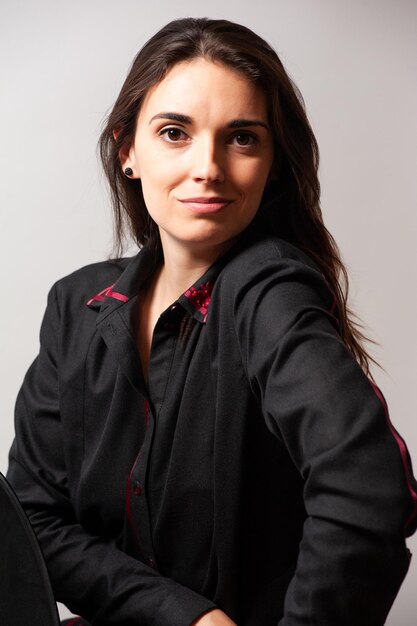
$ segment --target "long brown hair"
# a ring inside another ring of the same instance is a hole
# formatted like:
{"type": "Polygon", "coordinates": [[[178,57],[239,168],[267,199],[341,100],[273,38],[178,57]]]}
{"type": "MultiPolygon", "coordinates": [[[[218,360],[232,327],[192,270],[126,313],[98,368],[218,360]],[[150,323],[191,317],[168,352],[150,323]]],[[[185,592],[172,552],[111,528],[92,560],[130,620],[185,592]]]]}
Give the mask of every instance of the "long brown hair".
{"type": "Polygon", "coordinates": [[[336,299],[340,318],[340,332],[343,340],[365,372],[369,375],[369,364],[375,360],[365,351],[363,344],[366,338],[347,305],[348,277],[336,243],[323,222],[320,204],[320,186],[318,178],[319,152],[317,142],[307,118],[301,94],[288,75],[276,53],[266,41],[244,26],[225,20],[214,20],[206,18],[186,18],[170,22],[153,36],[143,47],[136,56],[99,140],[99,149],[102,162],[110,187],[115,221],[115,244],[118,255],[122,252],[124,238],[128,232],[140,247],[146,243],[160,253],[161,246],[158,228],[148,213],[142,193],[140,180],[127,178],[122,171],[118,153],[122,146],[133,141],[137,117],[144,98],[150,88],[161,81],[172,66],[179,62],[199,58],[222,63],[240,72],[264,91],[268,99],[270,120],[274,141],[274,162],[270,182],[265,189],[261,210],[276,234],[294,244],[311,256],[319,267],[336,299]]]}

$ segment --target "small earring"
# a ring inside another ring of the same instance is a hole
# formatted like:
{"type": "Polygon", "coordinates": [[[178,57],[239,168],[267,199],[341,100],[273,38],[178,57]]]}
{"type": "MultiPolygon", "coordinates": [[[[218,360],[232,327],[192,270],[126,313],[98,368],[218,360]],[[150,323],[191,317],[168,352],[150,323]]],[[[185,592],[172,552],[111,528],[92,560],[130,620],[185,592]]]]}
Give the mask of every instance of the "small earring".
{"type": "Polygon", "coordinates": [[[127,166],[124,170],[124,174],[128,177],[130,177],[133,173],[133,172],[132,168],[128,167],[127,166]]]}

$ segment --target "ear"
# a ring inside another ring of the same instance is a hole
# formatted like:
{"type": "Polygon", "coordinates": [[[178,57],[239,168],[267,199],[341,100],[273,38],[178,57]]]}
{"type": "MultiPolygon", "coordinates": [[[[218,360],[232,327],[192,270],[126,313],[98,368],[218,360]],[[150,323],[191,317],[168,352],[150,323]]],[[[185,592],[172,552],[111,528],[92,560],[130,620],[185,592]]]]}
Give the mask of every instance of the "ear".
{"type": "MultiPolygon", "coordinates": [[[[123,171],[128,167],[132,169],[133,173],[128,177],[131,179],[139,179],[140,177],[138,164],[135,152],[134,147],[128,140],[120,146],[118,154],[120,163],[123,171]]],[[[120,133],[120,129],[114,129],[113,132],[113,138],[117,141],[120,133]]]]}

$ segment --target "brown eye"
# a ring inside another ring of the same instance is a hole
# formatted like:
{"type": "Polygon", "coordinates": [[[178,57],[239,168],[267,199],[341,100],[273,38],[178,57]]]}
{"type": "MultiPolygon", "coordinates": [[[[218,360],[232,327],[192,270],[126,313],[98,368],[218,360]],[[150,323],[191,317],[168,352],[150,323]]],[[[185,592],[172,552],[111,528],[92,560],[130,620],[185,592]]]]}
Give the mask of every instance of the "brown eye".
{"type": "Polygon", "coordinates": [[[234,136],[234,139],[237,145],[243,147],[249,146],[253,146],[257,141],[257,140],[256,136],[251,133],[244,132],[240,132],[234,136]]]}
{"type": "Polygon", "coordinates": [[[159,134],[166,141],[170,143],[177,142],[186,138],[186,134],[180,129],[173,127],[169,127],[171,128],[166,128],[161,130],[159,134]]]}

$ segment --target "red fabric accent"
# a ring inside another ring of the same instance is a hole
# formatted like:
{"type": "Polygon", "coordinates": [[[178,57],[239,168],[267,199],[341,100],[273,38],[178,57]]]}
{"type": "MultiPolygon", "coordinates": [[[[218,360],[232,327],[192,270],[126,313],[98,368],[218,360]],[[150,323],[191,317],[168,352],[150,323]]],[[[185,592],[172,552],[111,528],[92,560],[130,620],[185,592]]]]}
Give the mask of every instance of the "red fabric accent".
{"type": "Polygon", "coordinates": [[[126,510],[128,521],[137,544],[140,548],[140,541],[134,521],[131,506],[131,491],[132,475],[140,457],[141,452],[141,448],[138,453],[129,475],[126,486],[126,510]]]}
{"type": "Polygon", "coordinates": [[[113,287],[115,283],[114,283],[94,296],[87,302],[87,306],[91,304],[95,301],[103,301],[106,297],[110,297],[119,300],[126,303],[129,299],[128,297],[122,294],[113,291],[113,287]]]}
{"type": "Polygon", "coordinates": [[[408,462],[408,454],[406,444],[394,427],[391,421],[387,405],[385,399],[377,386],[371,381],[370,381],[373,388],[384,409],[386,419],[390,430],[399,448],[400,452],[405,476],[407,485],[413,505],[412,510],[409,517],[406,521],[405,525],[406,529],[417,514],[417,493],[415,492],[411,483],[410,472],[410,468],[408,462]]]}
{"type": "Polygon", "coordinates": [[[145,400],[144,404],[145,412],[145,419],[146,429],[148,429],[149,417],[149,404],[148,400],[145,400]]]}
{"type": "MultiPolygon", "coordinates": [[[[139,460],[141,452],[141,448],[138,453],[129,475],[126,486],[126,511],[128,520],[134,536],[135,540],[140,548],[140,541],[134,521],[131,506],[131,493],[132,475],[135,468],[139,460]]],[[[149,416],[149,403],[146,399],[144,403],[145,413],[145,419],[146,429],[148,428],[149,416]]]]}
{"type": "Polygon", "coordinates": [[[81,626],[82,624],[81,618],[78,617],[66,623],[66,626],[81,626]]]}
{"type": "Polygon", "coordinates": [[[208,282],[204,285],[202,283],[198,289],[193,286],[188,289],[184,294],[188,299],[193,306],[204,316],[204,321],[206,321],[209,306],[213,287],[213,283],[208,282]]]}

